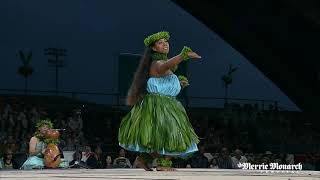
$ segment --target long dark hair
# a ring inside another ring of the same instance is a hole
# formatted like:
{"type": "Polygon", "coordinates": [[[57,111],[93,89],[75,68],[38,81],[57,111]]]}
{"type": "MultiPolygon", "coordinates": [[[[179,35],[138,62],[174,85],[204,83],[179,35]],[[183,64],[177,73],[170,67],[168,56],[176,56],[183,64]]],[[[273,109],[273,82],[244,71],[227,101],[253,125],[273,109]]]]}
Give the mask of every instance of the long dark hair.
{"type": "Polygon", "coordinates": [[[146,93],[146,84],[149,77],[149,71],[151,63],[151,58],[152,48],[150,47],[146,47],[146,48],[143,55],[141,59],[138,67],[134,75],[132,83],[130,88],[128,92],[127,99],[127,104],[131,106],[135,104],[143,98],[146,93]]]}

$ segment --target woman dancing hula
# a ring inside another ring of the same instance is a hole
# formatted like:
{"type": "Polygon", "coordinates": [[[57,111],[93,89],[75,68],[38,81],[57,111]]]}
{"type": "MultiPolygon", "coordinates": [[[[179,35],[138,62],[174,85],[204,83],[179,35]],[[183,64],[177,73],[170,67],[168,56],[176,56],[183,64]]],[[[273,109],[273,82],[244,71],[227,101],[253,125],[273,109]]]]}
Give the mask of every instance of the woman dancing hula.
{"type": "Polygon", "coordinates": [[[138,159],[142,167],[146,170],[151,170],[147,164],[155,158],[157,158],[157,170],[173,170],[171,167],[171,157],[184,157],[198,150],[197,145],[199,141],[198,137],[195,133],[189,120],[183,105],[175,98],[179,93],[181,89],[188,85],[188,80],[184,77],[180,79],[173,73],[177,69],[177,65],[183,61],[190,59],[197,59],[201,58],[197,53],[193,52],[190,48],[185,46],[180,53],[172,58],[168,59],[167,55],[169,51],[169,45],[168,41],[170,36],[168,32],[158,32],[147,37],[144,41],[146,48],[143,56],[135,73],[133,81],[128,93],[127,103],[133,107],[129,113],[123,118],[120,125],[118,137],[120,146],[130,151],[142,152],[138,159]]]}

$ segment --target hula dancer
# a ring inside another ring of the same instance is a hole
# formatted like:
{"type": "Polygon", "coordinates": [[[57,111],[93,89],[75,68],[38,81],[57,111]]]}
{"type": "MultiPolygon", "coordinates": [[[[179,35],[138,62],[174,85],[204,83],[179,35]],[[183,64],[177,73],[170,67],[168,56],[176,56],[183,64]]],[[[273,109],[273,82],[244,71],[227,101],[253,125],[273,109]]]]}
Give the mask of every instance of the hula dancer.
{"type": "Polygon", "coordinates": [[[120,146],[130,151],[142,152],[138,159],[145,170],[152,170],[146,165],[157,156],[157,170],[173,170],[171,167],[171,157],[184,157],[198,150],[197,145],[199,141],[198,137],[194,131],[183,106],[175,97],[179,94],[180,90],[189,84],[185,77],[178,78],[174,73],[178,64],[190,58],[197,59],[202,58],[198,54],[194,52],[188,47],[183,47],[181,53],[168,60],[167,55],[169,51],[169,45],[168,41],[170,36],[168,32],[158,32],[147,37],[144,41],[146,48],[143,56],[137,69],[131,86],[128,93],[127,104],[133,107],[129,113],[123,118],[120,125],[118,137],[120,146]]]}

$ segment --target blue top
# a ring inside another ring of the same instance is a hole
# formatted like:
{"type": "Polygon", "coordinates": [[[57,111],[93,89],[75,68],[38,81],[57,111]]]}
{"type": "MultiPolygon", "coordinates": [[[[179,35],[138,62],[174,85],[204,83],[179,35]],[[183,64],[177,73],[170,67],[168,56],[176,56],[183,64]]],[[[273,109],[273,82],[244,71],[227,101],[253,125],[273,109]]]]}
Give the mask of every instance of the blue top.
{"type": "Polygon", "coordinates": [[[39,141],[38,143],[37,141],[35,148],[36,152],[42,152],[42,148],[44,147],[45,149],[47,146],[47,144],[41,141],[39,141]]]}
{"type": "Polygon", "coordinates": [[[174,96],[174,97],[178,95],[181,89],[180,82],[178,78],[175,74],[170,74],[163,77],[154,77],[152,76],[148,79],[147,84],[147,91],[150,93],[156,93],[169,96],[174,96]]]}

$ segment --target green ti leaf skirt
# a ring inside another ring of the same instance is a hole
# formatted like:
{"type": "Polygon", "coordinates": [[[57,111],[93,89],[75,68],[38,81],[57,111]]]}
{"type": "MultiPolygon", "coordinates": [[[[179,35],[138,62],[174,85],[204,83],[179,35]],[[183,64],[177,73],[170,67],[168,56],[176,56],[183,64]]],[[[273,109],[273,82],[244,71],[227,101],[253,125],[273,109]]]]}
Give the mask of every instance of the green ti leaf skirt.
{"type": "Polygon", "coordinates": [[[198,150],[197,145],[199,141],[198,137],[194,131],[182,104],[173,97],[157,94],[147,94],[140,103],[137,103],[127,115],[122,120],[120,125],[118,137],[119,145],[128,150],[133,151],[151,153],[156,152],[161,155],[182,156],[180,157],[186,156],[198,150]]]}

